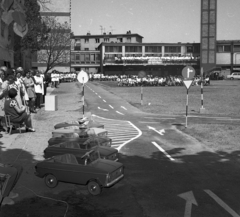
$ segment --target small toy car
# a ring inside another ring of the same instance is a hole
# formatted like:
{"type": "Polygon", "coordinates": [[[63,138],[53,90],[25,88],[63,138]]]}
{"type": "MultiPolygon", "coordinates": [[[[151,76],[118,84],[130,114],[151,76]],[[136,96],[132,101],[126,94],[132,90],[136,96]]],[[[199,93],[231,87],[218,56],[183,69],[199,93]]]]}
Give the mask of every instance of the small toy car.
{"type": "Polygon", "coordinates": [[[45,184],[50,188],[56,187],[59,181],[64,182],[77,184],[82,185],[87,185],[88,190],[90,194],[95,195],[101,194],[102,188],[112,186],[124,177],[124,167],[122,163],[108,160],[100,158],[99,153],[93,150],[84,154],[80,159],[71,154],[59,155],[45,160],[36,164],[35,169],[35,175],[41,178],[45,178],[45,184]]]}
{"type": "Polygon", "coordinates": [[[112,160],[117,161],[118,159],[118,152],[116,149],[109,147],[104,146],[100,146],[96,143],[91,143],[87,141],[82,144],[80,144],[77,142],[65,142],[50,146],[47,147],[44,151],[44,157],[47,158],[58,155],[62,155],[67,153],[71,154],[75,154],[73,155],[80,157],[86,153],[92,150],[98,151],[100,153],[100,157],[104,159],[112,160]]]}
{"type": "Polygon", "coordinates": [[[66,128],[64,129],[68,128],[77,127],[74,129],[79,128],[77,129],[86,128],[104,128],[104,125],[96,122],[92,120],[80,121],[82,120],[75,120],[77,121],[63,122],[55,125],[54,128],[55,129],[66,128]]]}
{"type": "Polygon", "coordinates": [[[100,137],[106,137],[108,133],[108,131],[104,129],[99,128],[81,129],[73,129],[69,128],[65,129],[66,128],[59,128],[61,129],[57,129],[52,132],[52,137],[75,137],[79,135],[79,137],[85,137],[92,136],[96,135],[100,137]]]}
{"type": "Polygon", "coordinates": [[[61,143],[66,142],[76,142],[80,144],[86,143],[90,143],[91,145],[96,144],[101,145],[99,146],[104,146],[111,147],[112,141],[112,139],[107,137],[90,136],[90,137],[87,135],[83,136],[78,134],[72,134],[72,136],[73,137],[67,137],[61,136],[63,137],[58,137],[50,138],[48,141],[48,145],[50,146],[52,145],[61,143]],[[75,136],[74,138],[73,135],[75,136]]]}

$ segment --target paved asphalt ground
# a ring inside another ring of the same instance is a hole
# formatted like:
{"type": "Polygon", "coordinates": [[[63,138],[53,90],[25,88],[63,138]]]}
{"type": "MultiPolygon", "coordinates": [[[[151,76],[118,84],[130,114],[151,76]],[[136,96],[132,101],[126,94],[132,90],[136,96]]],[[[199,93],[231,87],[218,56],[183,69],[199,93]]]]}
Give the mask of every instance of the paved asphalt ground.
{"type": "MultiPolygon", "coordinates": [[[[73,120],[80,117],[82,113],[82,104],[79,83],[62,83],[58,89],[53,90],[52,94],[58,95],[58,111],[45,111],[43,107],[37,114],[33,115],[34,125],[37,131],[36,133],[23,133],[19,135],[17,131],[12,135],[4,134],[0,144],[2,160],[6,163],[18,163],[24,167],[24,172],[15,189],[20,195],[15,201],[15,205],[2,207],[1,216],[13,217],[18,216],[76,216],[139,217],[143,216],[148,217],[188,217],[192,216],[197,217],[209,216],[214,217],[240,217],[240,194],[239,183],[240,179],[239,166],[239,151],[230,154],[222,153],[216,153],[195,139],[181,132],[177,127],[185,124],[185,117],[157,115],[144,113],[111,93],[96,85],[89,82],[85,87],[85,111],[91,111],[95,120],[104,124],[114,142],[114,147],[120,151],[120,160],[125,166],[125,178],[114,186],[103,190],[102,194],[94,197],[88,194],[85,186],[61,183],[55,189],[50,189],[45,186],[44,181],[34,175],[34,165],[39,161],[43,160],[43,151],[46,147],[54,125],[62,121],[73,120]]],[[[202,117],[189,117],[188,124],[192,121],[202,123],[225,123],[229,122],[239,124],[240,120],[233,117],[202,117]]]]}

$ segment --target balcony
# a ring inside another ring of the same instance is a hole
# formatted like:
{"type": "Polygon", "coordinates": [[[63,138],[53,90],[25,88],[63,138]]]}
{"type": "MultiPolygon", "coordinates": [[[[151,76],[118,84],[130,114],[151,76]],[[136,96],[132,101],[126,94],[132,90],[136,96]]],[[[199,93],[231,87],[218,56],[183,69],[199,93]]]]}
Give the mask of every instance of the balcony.
{"type": "Polygon", "coordinates": [[[103,62],[104,65],[198,65],[200,61],[200,58],[198,57],[181,56],[179,57],[123,57],[119,58],[115,57],[115,59],[113,58],[105,58],[103,62]]]}

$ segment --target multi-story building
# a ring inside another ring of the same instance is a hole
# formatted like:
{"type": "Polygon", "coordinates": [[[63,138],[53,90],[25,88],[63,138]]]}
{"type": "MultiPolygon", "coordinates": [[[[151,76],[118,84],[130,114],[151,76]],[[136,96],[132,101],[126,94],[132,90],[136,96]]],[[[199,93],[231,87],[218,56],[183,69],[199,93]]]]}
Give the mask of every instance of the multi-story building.
{"type": "Polygon", "coordinates": [[[104,33],[101,35],[92,35],[89,33],[85,34],[87,35],[74,36],[72,37],[71,56],[71,68],[76,71],[84,70],[85,71],[89,73],[100,73],[101,71],[101,62],[99,46],[103,43],[112,44],[119,44],[126,43],[137,44],[142,43],[142,36],[138,34],[134,34],[129,31],[125,34],[115,34],[107,33],[109,34],[104,33]]]}
{"type": "Polygon", "coordinates": [[[220,40],[218,41],[217,42],[216,61],[216,67],[219,67],[223,69],[230,69],[231,71],[236,70],[240,70],[240,40],[220,40]]]}

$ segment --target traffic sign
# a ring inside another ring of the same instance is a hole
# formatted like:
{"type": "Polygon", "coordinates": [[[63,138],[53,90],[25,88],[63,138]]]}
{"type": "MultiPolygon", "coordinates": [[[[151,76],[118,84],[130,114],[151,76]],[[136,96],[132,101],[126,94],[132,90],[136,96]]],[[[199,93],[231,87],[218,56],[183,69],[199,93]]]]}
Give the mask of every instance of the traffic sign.
{"type": "Polygon", "coordinates": [[[185,86],[187,89],[187,90],[191,87],[193,80],[183,80],[183,82],[185,86]]]}
{"type": "Polygon", "coordinates": [[[80,83],[84,84],[88,82],[89,78],[88,74],[84,71],[82,69],[78,74],[77,78],[80,83]]]}
{"type": "Polygon", "coordinates": [[[138,77],[142,78],[146,77],[146,72],[142,70],[140,72],[139,70],[138,77]]]}
{"type": "Polygon", "coordinates": [[[185,78],[183,79],[189,80],[194,78],[195,74],[195,69],[194,68],[190,66],[187,66],[183,68],[182,71],[182,76],[185,78]]]}

